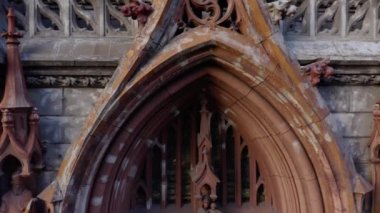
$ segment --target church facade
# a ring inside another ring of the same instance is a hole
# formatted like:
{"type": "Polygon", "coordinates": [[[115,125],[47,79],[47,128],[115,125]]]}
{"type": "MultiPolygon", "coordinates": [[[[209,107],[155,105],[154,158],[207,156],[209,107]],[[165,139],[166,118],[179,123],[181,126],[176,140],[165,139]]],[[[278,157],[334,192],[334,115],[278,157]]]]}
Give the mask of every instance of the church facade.
{"type": "Polygon", "coordinates": [[[0,26],[5,33],[0,56],[3,96],[0,104],[2,128],[0,142],[0,195],[2,199],[0,212],[199,212],[380,212],[380,139],[379,134],[380,122],[380,56],[380,3],[375,0],[350,1],[286,0],[269,1],[255,0],[130,0],[14,1],[8,0],[1,3],[0,26]]]}

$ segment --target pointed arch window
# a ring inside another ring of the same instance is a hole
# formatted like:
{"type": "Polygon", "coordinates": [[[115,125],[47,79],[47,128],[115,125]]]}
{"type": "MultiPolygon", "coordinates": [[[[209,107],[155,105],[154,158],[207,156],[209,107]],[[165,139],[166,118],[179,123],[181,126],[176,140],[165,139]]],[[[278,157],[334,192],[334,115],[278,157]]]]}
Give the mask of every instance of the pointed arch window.
{"type": "Polygon", "coordinates": [[[201,207],[196,203],[201,199],[197,193],[192,175],[199,161],[203,161],[207,157],[211,157],[211,170],[219,180],[216,186],[216,198],[210,200],[210,204],[214,202],[219,210],[236,211],[241,208],[270,208],[273,202],[269,187],[266,183],[266,177],[263,162],[259,162],[255,153],[254,147],[246,141],[237,128],[224,114],[219,112],[216,107],[211,105],[209,128],[209,135],[213,145],[208,156],[203,155],[199,153],[200,149],[197,145],[202,127],[201,121],[200,104],[185,109],[160,130],[153,141],[144,163],[139,172],[140,177],[135,186],[130,208],[136,212],[141,212],[151,210],[163,212],[175,209],[179,210],[190,211],[201,207]]]}

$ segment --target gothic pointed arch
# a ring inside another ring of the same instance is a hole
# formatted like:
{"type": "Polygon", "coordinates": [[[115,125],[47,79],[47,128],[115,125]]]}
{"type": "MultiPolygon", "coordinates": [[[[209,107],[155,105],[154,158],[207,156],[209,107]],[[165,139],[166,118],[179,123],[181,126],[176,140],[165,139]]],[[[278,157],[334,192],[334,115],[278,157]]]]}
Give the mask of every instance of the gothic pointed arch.
{"type": "MultiPolygon", "coordinates": [[[[299,65],[287,52],[281,35],[271,23],[261,1],[253,0],[200,1],[196,0],[156,0],[151,3],[155,10],[118,67],[111,81],[99,99],[97,105],[90,115],[79,139],[71,147],[61,167],[53,188],[60,191],[61,198],[54,200],[62,212],[126,212],[140,202],[139,193],[144,200],[147,208],[151,207],[150,192],[149,166],[152,162],[152,147],[171,147],[158,142],[155,137],[164,132],[163,128],[171,124],[178,136],[178,116],[196,104],[200,94],[205,94],[214,104],[213,109],[220,114],[228,124],[238,131],[239,136],[234,135],[236,149],[242,149],[235,156],[255,155],[256,163],[249,164],[249,168],[260,168],[259,175],[250,175],[248,183],[255,183],[256,191],[265,191],[266,202],[276,212],[355,212],[354,188],[356,172],[340,151],[340,144],[328,126],[329,112],[316,91],[299,73],[299,65]],[[254,177],[265,179],[254,182],[254,177]]],[[[177,208],[183,207],[182,199],[176,199],[177,208]]],[[[241,199],[238,194],[234,201],[239,207],[241,199]]],[[[251,186],[250,199],[257,203],[259,198],[254,199],[251,186]]],[[[235,167],[244,162],[244,157],[240,157],[235,167]]],[[[181,174],[181,166],[178,166],[177,172],[181,174]]],[[[241,178],[241,174],[235,173],[237,179],[241,178]]],[[[176,190],[182,186],[176,184],[176,190]]],[[[166,203],[160,203],[164,208],[166,203]]]]}

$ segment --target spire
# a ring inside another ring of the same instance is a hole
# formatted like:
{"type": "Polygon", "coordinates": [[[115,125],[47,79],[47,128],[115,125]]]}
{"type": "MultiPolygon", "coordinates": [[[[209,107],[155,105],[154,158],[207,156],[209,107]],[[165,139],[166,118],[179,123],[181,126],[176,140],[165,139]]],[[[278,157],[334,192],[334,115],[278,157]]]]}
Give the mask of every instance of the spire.
{"type": "Polygon", "coordinates": [[[16,32],[15,23],[15,17],[14,12],[12,8],[10,8],[7,15],[8,21],[8,28],[7,32],[3,34],[3,37],[6,38],[7,52],[7,69],[5,85],[5,90],[3,99],[0,104],[0,108],[27,108],[32,107],[27,97],[27,93],[25,81],[23,74],[18,45],[20,43],[18,39],[22,37],[21,33],[16,32]]]}
{"type": "Polygon", "coordinates": [[[37,112],[37,108],[33,108],[27,97],[27,91],[25,81],[22,70],[19,51],[18,47],[19,43],[18,39],[22,37],[20,33],[15,31],[15,18],[13,9],[10,8],[7,16],[8,20],[8,31],[2,35],[6,38],[7,50],[7,66],[4,97],[0,104],[1,118],[1,123],[2,131],[0,137],[0,165],[7,156],[14,156],[20,163],[22,168],[14,168],[21,171],[22,176],[26,176],[30,175],[33,169],[38,169],[43,167],[42,156],[42,146],[39,139],[38,130],[38,125],[39,117],[37,112]]]}

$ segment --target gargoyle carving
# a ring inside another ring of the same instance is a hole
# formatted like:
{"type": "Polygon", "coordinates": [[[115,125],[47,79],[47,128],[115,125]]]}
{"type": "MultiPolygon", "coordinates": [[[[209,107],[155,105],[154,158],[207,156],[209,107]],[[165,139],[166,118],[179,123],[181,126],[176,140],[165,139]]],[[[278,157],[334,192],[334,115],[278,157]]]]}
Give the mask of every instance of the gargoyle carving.
{"type": "Polygon", "coordinates": [[[266,3],[267,8],[269,12],[271,18],[274,23],[278,24],[281,19],[282,21],[285,17],[294,15],[296,12],[297,8],[293,3],[292,5],[292,0],[277,0],[277,1],[266,3]]]}
{"type": "Polygon", "coordinates": [[[130,0],[130,2],[121,7],[121,10],[124,14],[125,15],[123,16],[130,17],[134,20],[137,20],[139,24],[140,27],[144,26],[147,21],[149,16],[154,10],[150,3],[146,2],[142,0],[130,0]]]}
{"type": "Polygon", "coordinates": [[[330,60],[328,59],[320,59],[315,62],[302,67],[303,68],[301,68],[304,73],[304,75],[308,77],[308,78],[314,87],[315,86],[320,82],[322,78],[328,78],[332,75],[334,70],[333,68],[329,66],[330,60]]]}

